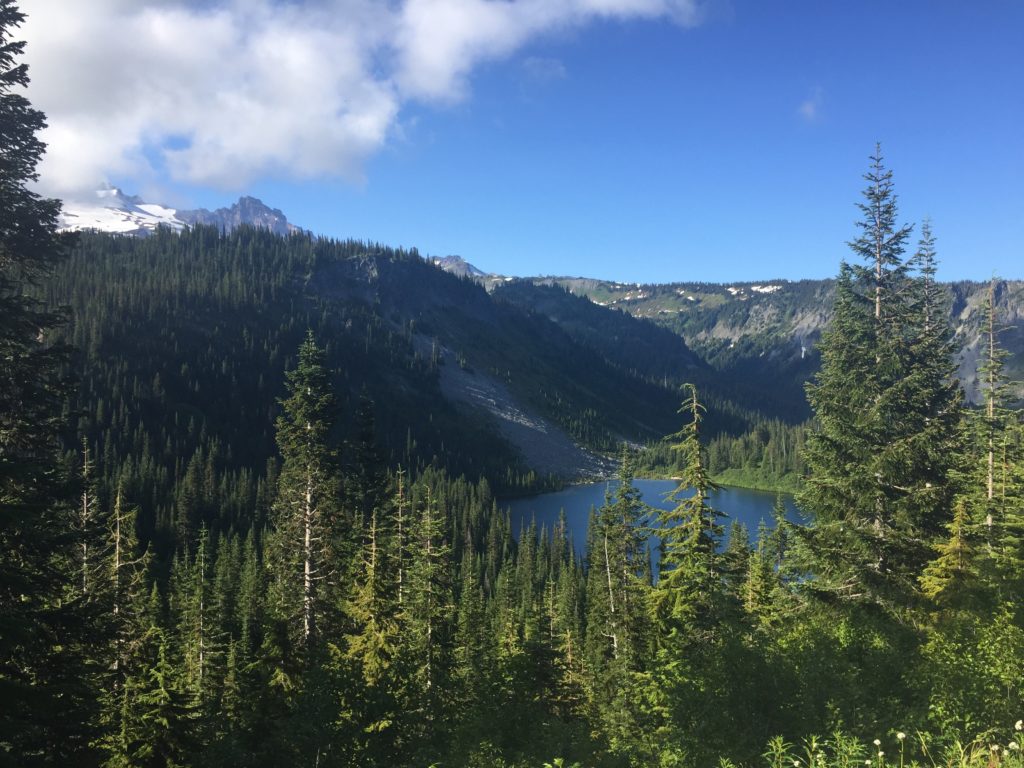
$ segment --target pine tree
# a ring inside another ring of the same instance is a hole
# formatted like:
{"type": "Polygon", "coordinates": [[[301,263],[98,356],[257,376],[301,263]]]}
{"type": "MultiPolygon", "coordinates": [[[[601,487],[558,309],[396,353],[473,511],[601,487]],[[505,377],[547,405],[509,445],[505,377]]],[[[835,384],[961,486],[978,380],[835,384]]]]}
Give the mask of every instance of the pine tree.
{"type": "Polygon", "coordinates": [[[17,63],[25,44],[11,39],[24,17],[12,0],[0,0],[0,702],[0,754],[14,753],[23,765],[70,760],[72,754],[84,755],[95,704],[84,671],[83,645],[78,639],[86,625],[79,613],[79,601],[62,599],[63,584],[80,582],[81,571],[69,572],[76,555],[69,534],[72,505],[56,451],[67,387],[60,372],[68,357],[65,349],[54,344],[53,331],[63,318],[46,310],[36,297],[38,286],[65,252],[56,230],[60,204],[29,191],[26,186],[37,178],[36,167],[45,147],[36,135],[45,125],[44,115],[33,108],[21,92],[28,83],[27,65],[17,63]]]}
{"type": "Polygon", "coordinates": [[[174,640],[183,665],[183,684],[198,712],[208,711],[214,701],[219,678],[215,671],[219,666],[219,658],[222,654],[224,638],[217,625],[214,600],[209,575],[213,558],[211,538],[204,525],[200,530],[195,545],[195,554],[190,556],[187,550],[176,559],[171,575],[170,604],[175,630],[174,640]]]}
{"type": "Polygon", "coordinates": [[[397,537],[393,524],[395,517],[391,504],[384,505],[379,500],[368,512],[368,519],[363,531],[364,540],[357,556],[351,590],[346,602],[346,612],[352,623],[352,629],[347,635],[347,655],[357,661],[366,684],[372,686],[382,679],[391,665],[399,642],[397,563],[397,537]]]}
{"type": "Polygon", "coordinates": [[[717,486],[710,480],[703,455],[700,437],[705,408],[699,401],[696,387],[688,383],[684,389],[688,393],[680,412],[688,415],[691,421],[673,436],[677,441],[672,447],[680,456],[679,464],[682,468],[680,482],[669,498],[677,504],[673,509],[659,513],[657,523],[663,552],[659,569],[659,578],[653,594],[655,610],[663,637],[670,642],[684,638],[699,630],[706,631],[713,627],[720,605],[723,566],[716,546],[722,533],[719,513],[709,505],[708,496],[717,486]]]}
{"type": "Polygon", "coordinates": [[[822,368],[806,389],[819,427],[809,438],[804,455],[809,473],[798,504],[812,516],[812,524],[800,532],[801,567],[814,576],[801,582],[804,589],[825,598],[876,606],[903,619],[916,600],[918,578],[930,555],[929,544],[951,515],[961,396],[955,383],[948,327],[939,321],[938,298],[934,285],[934,244],[929,226],[911,263],[901,261],[911,227],[896,225],[897,207],[890,173],[876,150],[866,180],[859,237],[849,245],[868,264],[861,266],[840,265],[832,324],[821,341],[822,368]],[[910,273],[914,265],[923,273],[917,278],[910,273]]]}
{"type": "Polygon", "coordinates": [[[778,579],[769,546],[770,534],[763,520],[758,530],[756,547],[749,555],[746,575],[741,594],[744,610],[750,615],[764,622],[770,621],[772,603],[775,589],[778,583],[778,579]]]}
{"type": "Polygon", "coordinates": [[[193,734],[196,710],[186,690],[180,662],[174,655],[172,641],[165,627],[163,602],[156,584],[154,583],[142,614],[142,629],[139,634],[138,663],[126,678],[122,696],[120,726],[110,747],[110,766],[184,766],[197,749],[193,734]]]}
{"type": "Polygon", "coordinates": [[[79,481],[80,491],[76,514],[73,520],[73,524],[78,552],[79,593],[82,598],[88,598],[96,577],[98,549],[103,537],[102,525],[97,509],[98,505],[94,461],[90,453],[88,440],[82,439],[82,463],[79,481]]]}
{"type": "Polygon", "coordinates": [[[316,642],[319,624],[327,612],[328,596],[337,563],[334,556],[341,534],[337,506],[339,492],[335,450],[329,442],[335,419],[335,408],[323,352],[310,331],[300,348],[297,366],[287,374],[288,397],[282,401],[283,412],[277,421],[277,442],[283,460],[276,503],[273,551],[278,609],[281,616],[292,628],[297,641],[307,647],[316,642]]]}
{"type": "Polygon", "coordinates": [[[604,505],[598,510],[591,521],[590,542],[588,549],[588,581],[587,652],[591,672],[599,681],[613,668],[621,671],[639,669],[645,659],[649,635],[647,617],[647,603],[649,587],[649,556],[646,544],[646,529],[642,526],[649,511],[634,484],[634,456],[624,449],[621,459],[617,486],[614,493],[607,493],[604,505]]]}
{"type": "Polygon", "coordinates": [[[101,745],[110,765],[128,764],[129,758],[126,740],[133,715],[125,709],[132,705],[127,694],[128,682],[140,677],[148,660],[144,658],[145,639],[149,630],[147,603],[148,593],[146,579],[151,559],[148,552],[141,550],[136,533],[137,509],[125,503],[120,484],[108,522],[108,538],[102,551],[97,554],[98,569],[94,599],[102,605],[104,612],[95,640],[109,643],[95,659],[101,669],[101,721],[103,729],[101,745]]]}
{"type": "Polygon", "coordinates": [[[404,620],[414,662],[415,676],[422,690],[433,700],[440,695],[438,690],[448,670],[448,626],[454,610],[450,577],[450,547],[445,536],[446,526],[445,514],[436,500],[431,488],[427,487],[416,524],[410,535],[413,544],[409,575],[409,595],[404,620]]]}
{"type": "Polygon", "coordinates": [[[957,506],[952,521],[948,524],[949,538],[935,547],[938,556],[926,566],[920,578],[923,593],[941,607],[961,608],[970,598],[974,583],[978,576],[974,550],[970,542],[970,517],[965,503],[961,501],[957,506]]]}
{"type": "Polygon", "coordinates": [[[997,321],[996,306],[996,289],[997,281],[994,277],[990,282],[985,305],[985,326],[983,332],[982,356],[978,371],[983,401],[983,415],[977,419],[984,458],[983,524],[990,549],[998,538],[998,530],[1005,508],[999,503],[1001,495],[998,491],[999,470],[997,456],[1005,438],[1012,417],[1007,405],[1009,391],[1005,368],[1005,362],[1008,354],[999,342],[999,335],[1004,330],[997,321]]]}
{"type": "Polygon", "coordinates": [[[968,454],[961,499],[970,509],[972,533],[984,544],[977,564],[998,599],[1009,599],[1018,593],[1024,574],[1024,515],[1021,511],[1021,500],[1024,496],[1021,469],[1024,464],[1024,448],[1021,444],[1020,412],[1010,407],[1011,392],[1005,366],[1008,355],[998,338],[1005,329],[998,321],[996,306],[1000,283],[995,278],[990,282],[985,304],[985,324],[982,334],[982,347],[978,376],[983,405],[969,414],[968,454]]]}

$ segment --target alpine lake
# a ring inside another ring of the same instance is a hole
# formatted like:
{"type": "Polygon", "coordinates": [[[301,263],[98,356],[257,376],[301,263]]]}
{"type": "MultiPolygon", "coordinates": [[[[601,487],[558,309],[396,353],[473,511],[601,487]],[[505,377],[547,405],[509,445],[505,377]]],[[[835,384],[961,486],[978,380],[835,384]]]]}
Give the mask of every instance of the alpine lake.
{"type": "MultiPolygon", "coordinates": [[[[550,535],[564,512],[568,534],[578,555],[584,555],[591,509],[596,509],[604,504],[606,495],[613,495],[618,484],[617,479],[571,486],[559,491],[499,501],[499,508],[508,511],[513,532],[518,539],[534,522],[539,533],[543,528],[550,535]]],[[[720,546],[727,546],[730,525],[734,521],[745,524],[752,544],[756,539],[758,528],[763,521],[769,529],[774,527],[773,509],[776,499],[776,493],[737,487],[723,486],[709,494],[708,504],[722,515],[720,521],[725,530],[720,546]]],[[[640,480],[633,481],[645,503],[656,510],[670,510],[677,504],[667,497],[679,486],[675,480],[640,480]]],[[[790,495],[783,495],[787,520],[797,523],[804,522],[790,495]]],[[[658,537],[653,534],[648,539],[648,546],[656,568],[659,552],[658,537]]],[[[693,490],[689,489],[682,495],[691,497],[693,490]]]]}

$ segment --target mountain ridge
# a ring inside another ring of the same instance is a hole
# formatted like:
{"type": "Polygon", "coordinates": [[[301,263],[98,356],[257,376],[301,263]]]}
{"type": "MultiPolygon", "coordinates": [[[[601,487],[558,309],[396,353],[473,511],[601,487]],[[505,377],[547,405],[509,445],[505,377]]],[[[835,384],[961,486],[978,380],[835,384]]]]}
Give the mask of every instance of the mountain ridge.
{"type": "Polygon", "coordinates": [[[93,200],[64,200],[59,227],[62,231],[91,231],[140,236],[149,235],[161,226],[176,231],[199,224],[210,225],[229,232],[242,224],[259,227],[281,235],[303,232],[301,228],[289,222],[285,214],[279,209],[269,207],[256,197],[243,196],[234,204],[211,211],[207,209],[177,209],[159,204],[147,203],[139,195],[130,195],[115,187],[107,187],[96,191],[93,200]]]}

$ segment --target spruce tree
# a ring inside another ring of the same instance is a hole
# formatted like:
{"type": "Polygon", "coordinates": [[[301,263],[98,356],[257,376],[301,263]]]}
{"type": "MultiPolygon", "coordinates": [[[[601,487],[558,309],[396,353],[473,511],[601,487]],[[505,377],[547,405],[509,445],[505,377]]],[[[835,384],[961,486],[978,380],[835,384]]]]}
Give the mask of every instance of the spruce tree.
{"type": "Polygon", "coordinates": [[[337,416],[324,354],[310,331],[300,347],[297,366],[287,374],[288,397],[282,401],[283,412],[277,421],[277,444],[283,460],[277,497],[274,507],[274,530],[271,548],[274,562],[275,596],[279,616],[289,625],[293,637],[302,645],[308,647],[317,641],[319,625],[326,615],[330,590],[337,565],[335,556],[341,535],[338,507],[339,489],[336,452],[331,443],[331,433],[337,416]]]}
{"type": "Polygon", "coordinates": [[[804,453],[809,475],[797,501],[813,522],[800,533],[801,569],[814,575],[802,581],[803,588],[824,598],[874,606],[904,620],[916,601],[918,578],[931,553],[929,547],[951,516],[961,396],[953,377],[955,368],[946,324],[940,321],[939,301],[934,285],[934,242],[927,227],[917,255],[908,262],[901,260],[911,227],[897,225],[897,206],[891,175],[877,150],[868,173],[858,237],[849,247],[867,263],[852,266],[842,263],[837,281],[833,319],[820,344],[823,364],[806,391],[817,420],[817,431],[810,436],[804,453]]]}
{"type": "Polygon", "coordinates": [[[970,519],[966,504],[962,501],[957,505],[952,521],[948,524],[949,538],[935,546],[937,556],[925,568],[920,578],[922,589],[925,595],[942,608],[962,608],[968,601],[976,585],[978,574],[974,547],[970,540],[970,519]]]}
{"type": "Polygon", "coordinates": [[[708,496],[717,486],[710,480],[703,454],[700,437],[705,408],[699,399],[696,387],[688,383],[685,387],[687,395],[679,412],[689,415],[690,422],[673,436],[677,441],[672,447],[679,455],[682,472],[679,484],[668,498],[676,503],[673,509],[658,513],[658,533],[662,542],[662,555],[656,588],[653,593],[654,605],[663,640],[673,642],[689,638],[698,630],[706,631],[712,628],[721,605],[723,565],[716,546],[722,533],[719,513],[709,505],[708,496]]]}
{"type": "Polygon", "coordinates": [[[67,386],[60,373],[68,358],[65,348],[54,344],[54,330],[62,318],[48,311],[36,297],[38,287],[65,252],[56,228],[61,203],[32,193],[26,186],[37,178],[36,167],[45,147],[36,134],[45,126],[45,117],[21,94],[28,82],[27,65],[18,62],[25,47],[13,37],[24,17],[12,0],[0,0],[0,702],[0,755],[15,754],[22,765],[70,760],[69,755],[84,755],[91,736],[86,725],[94,718],[95,702],[84,671],[82,632],[86,627],[76,599],[65,599],[64,584],[81,583],[81,570],[70,571],[75,560],[71,530],[71,501],[57,452],[67,386]]]}
{"type": "Polygon", "coordinates": [[[411,553],[407,599],[401,617],[404,641],[402,651],[405,657],[403,662],[411,672],[410,703],[421,719],[419,726],[438,723],[445,713],[451,662],[451,624],[455,611],[450,558],[451,548],[446,536],[448,524],[446,511],[438,501],[432,488],[428,486],[424,490],[415,523],[410,532],[411,553]]]}
{"type": "Polygon", "coordinates": [[[645,523],[648,510],[634,484],[635,458],[628,450],[623,450],[615,491],[607,493],[604,505],[598,509],[591,521],[588,574],[587,651],[592,673],[598,685],[607,685],[606,675],[619,676],[623,671],[639,669],[647,657],[648,630],[649,554],[647,549],[645,523]]]}
{"type": "Polygon", "coordinates": [[[345,605],[345,611],[352,624],[347,636],[347,655],[356,661],[367,685],[372,686],[383,680],[392,663],[399,641],[398,606],[398,542],[394,524],[396,515],[392,504],[378,500],[367,512],[368,518],[362,529],[363,539],[356,558],[351,586],[345,605]]]}

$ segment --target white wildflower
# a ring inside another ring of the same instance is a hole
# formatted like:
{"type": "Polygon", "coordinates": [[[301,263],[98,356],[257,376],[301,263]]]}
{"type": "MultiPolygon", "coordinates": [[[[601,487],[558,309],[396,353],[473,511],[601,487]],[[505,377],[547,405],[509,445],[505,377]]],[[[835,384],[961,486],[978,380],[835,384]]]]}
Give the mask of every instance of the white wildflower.
{"type": "Polygon", "coordinates": [[[880,740],[876,738],[873,742],[873,743],[875,746],[879,746],[881,745],[881,741],[880,740]]]}
{"type": "Polygon", "coordinates": [[[1018,720],[1015,724],[1015,730],[1019,732],[1020,731],[1024,731],[1024,720],[1018,720]]]}
{"type": "Polygon", "coordinates": [[[863,763],[867,766],[871,766],[873,764],[872,761],[873,760],[867,759],[863,763]]]}
{"type": "Polygon", "coordinates": [[[993,744],[994,745],[990,745],[990,749],[993,753],[997,753],[1001,750],[1000,749],[999,745],[993,744]]]}
{"type": "Polygon", "coordinates": [[[1007,749],[1014,751],[1019,750],[1019,745],[1016,741],[1012,741],[1007,745],[1007,749]]]}
{"type": "Polygon", "coordinates": [[[903,741],[906,737],[906,734],[903,732],[897,732],[896,737],[899,741],[903,741]]]}
{"type": "Polygon", "coordinates": [[[800,760],[799,759],[795,759],[794,758],[793,763],[794,768],[799,768],[800,764],[800,760]]]}
{"type": "Polygon", "coordinates": [[[878,757],[880,758],[884,757],[885,752],[880,750],[878,753],[878,757]]]}

